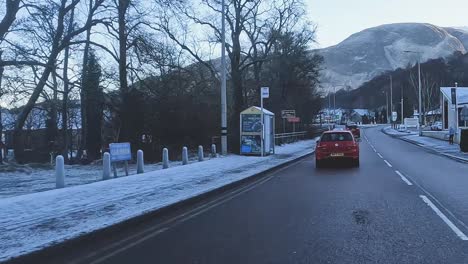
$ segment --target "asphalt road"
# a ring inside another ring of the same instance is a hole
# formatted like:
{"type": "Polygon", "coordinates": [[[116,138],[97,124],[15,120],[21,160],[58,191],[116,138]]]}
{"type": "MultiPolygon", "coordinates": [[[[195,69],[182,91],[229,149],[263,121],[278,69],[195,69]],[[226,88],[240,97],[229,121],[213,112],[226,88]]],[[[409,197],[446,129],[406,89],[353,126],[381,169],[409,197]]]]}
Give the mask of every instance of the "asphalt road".
{"type": "Polygon", "coordinates": [[[426,151],[421,148],[383,134],[379,128],[362,129],[363,139],[361,143],[361,168],[352,168],[344,166],[315,170],[314,157],[309,157],[267,176],[262,182],[212,203],[205,207],[184,213],[173,224],[144,227],[140,235],[128,241],[121,238],[108,242],[109,249],[103,252],[97,246],[89,245],[89,251],[74,257],[77,263],[183,263],[353,263],[468,263],[468,216],[468,164],[463,164],[426,151]]]}

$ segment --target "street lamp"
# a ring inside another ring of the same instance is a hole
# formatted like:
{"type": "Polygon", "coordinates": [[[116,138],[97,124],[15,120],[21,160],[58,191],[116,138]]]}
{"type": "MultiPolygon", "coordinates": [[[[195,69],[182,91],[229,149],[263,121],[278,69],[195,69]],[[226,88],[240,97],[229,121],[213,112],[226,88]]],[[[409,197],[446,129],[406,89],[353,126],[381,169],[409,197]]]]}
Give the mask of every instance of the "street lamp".
{"type": "Polygon", "coordinates": [[[420,137],[422,133],[422,127],[421,129],[422,121],[422,105],[421,100],[422,96],[421,85],[421,77],[420,62],[420,58],[419,56],[422,52],[411,51],[409,50],[402,51],[406,53],[411,53],[418,54],[418,96],[418,105],[419,103],[418,110],[419,128],[419,133],[420,137]]]}
{"type": "Polygon", "coordinates": [[[225,0],[222,0],[222,26],[221,33],[222,51],[221,62],[222,66],[221,73],[221,155],[227,155],[227,113],[226,78],[226,60],[225,47],[226,43],[225,38],[225,0]]]}
{"type": "Polygon", "coordinates": [[[385,93],[386,97],[386,119],[388,124],[389,122],[389,112],[388,97],[388,91],[382,91],[382,93],[385,93]]]}
{"type": "Polygon", "coordinates": [[[338,84],[333,86],[334,92],[334,101],[333,116],[335,122],[336,120],[336,88],[339,87],[347,87],[347,85],[343,84],[338,84]]]}

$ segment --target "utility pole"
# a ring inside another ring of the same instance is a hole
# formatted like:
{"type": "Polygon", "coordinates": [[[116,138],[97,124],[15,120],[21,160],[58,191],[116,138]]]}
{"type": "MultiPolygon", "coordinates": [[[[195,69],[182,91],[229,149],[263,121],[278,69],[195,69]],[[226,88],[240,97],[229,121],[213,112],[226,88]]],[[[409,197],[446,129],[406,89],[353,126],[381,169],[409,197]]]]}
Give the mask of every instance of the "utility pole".
{"type": "Polygon", "coordinates": [[[420,60],[420,55],[422,52],[411,51],[409,50],[402,51],[406,53],[411,53],[418,54],[418,62],[417,60],[418,66],[418,98],[419,96],[418,102],[419,104],[418,109],[419,129],[419,134],[421,137],[422,133],[422,126],[423,122],[422,117],[422,98],[421,75],[420,60]]]}
{"type": "Polygon", "coordinates": [[[227,112],[226,79],[226,65],[225,42],[225,0],[222,0],[222,31],[221,35],[222,43],[222,51],[221,62],[222,66],[221,75],[221,155],[227,155],[227,112]]]}
{"type": "Polygon", "coordinates": [[[422,104],[421,100],[422,96],[421,83],[421,76],[420,61],[418,57],[418,81],[419,99],[419,110],[418,108],[419,114],[419,124],[420,122],[419,129],[419,134],[421,137],[422,133],[422,126],[423,122],[422,117],[422,104]]]}
{"type": "Polygon", "coordinates": [[[404,122],[404,107],[403,94],[403,90],[401,86],[401,123],[403,126],[404,122]]]}
{"type": "Polygon", "coordinates": [[[392,113],[393,111],[393,94],[392,90],[393,92],[392,76],[390,74],[390,108],[392,113]]]}
{"type": "Polygon", "coordinates": [[[335,123],[336,120],[336,87],[334,87],[334,102],[333,115],[333,119],[335,123]]]}
{"type": "Polygon", "coordinates": [[[390,75],[390,113],[392,117],[391,124],[392,122],[392,127],[395,128],[395,126],[396,126],[394,121],[393,120],[393,88],[392,79],[392,75],[390,75]]]}
{"type": "Polygon", "coordinates": [[[388,93],[389,92],[385,91],[386,97],[386,109],[387,125],[389,122],[389,110],[388,97],[388,93]]]}

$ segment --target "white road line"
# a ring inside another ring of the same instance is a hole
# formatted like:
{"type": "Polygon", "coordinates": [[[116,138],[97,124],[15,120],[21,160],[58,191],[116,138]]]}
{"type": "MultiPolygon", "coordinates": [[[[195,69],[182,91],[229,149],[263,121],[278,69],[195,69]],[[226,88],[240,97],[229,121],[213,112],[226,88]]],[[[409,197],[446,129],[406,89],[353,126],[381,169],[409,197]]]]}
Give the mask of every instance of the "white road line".
{"type": "Polygon", "coordinates": [[[405,183],[410,186],[413,185],[406,177],[397,170],[395,171],[397,175],[398,174],[405,183]]]}
{"type": "Polygon", "coordinates": [[[390,167],[392,167],[392,165],[386,160],[383,161],[390,167]]]}
{"type": "Polygon", "coordinates": [[[377,153],[378,156],[383,159],[383,156],[379,153],[377,153]]]}
{"type": "Polygon", "coordinates": [[[459,238],[465,241],[468,240],[468,238],[458,227],[454,225],[452,221],[445,216],[425,195],[420,195],[421,199],[441,218],[452,230],[459,238]]]}

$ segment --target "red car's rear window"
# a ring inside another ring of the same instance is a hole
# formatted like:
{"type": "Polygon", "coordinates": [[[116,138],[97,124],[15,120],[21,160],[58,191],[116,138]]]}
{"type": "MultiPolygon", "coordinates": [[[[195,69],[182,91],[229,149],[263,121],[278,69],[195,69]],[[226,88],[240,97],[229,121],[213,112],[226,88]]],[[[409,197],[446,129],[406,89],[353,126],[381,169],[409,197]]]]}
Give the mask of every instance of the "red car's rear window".
{"type": "Polygon", "coordinates": [[[353,138],[351,134],[349,133],[324,133],[321,138],[321,142],[340,141],[353,141],[353,138]]]}

